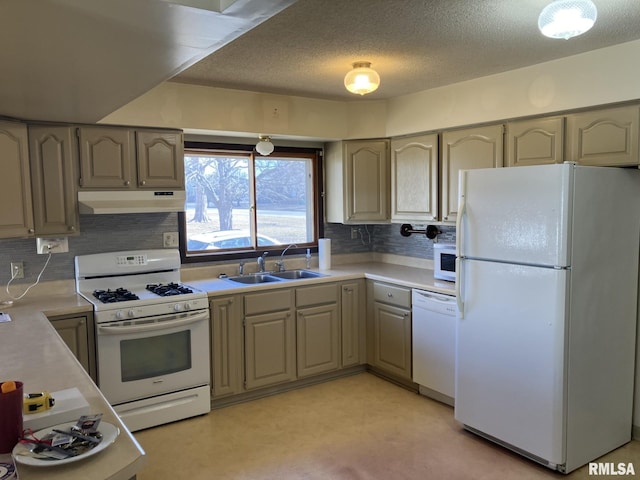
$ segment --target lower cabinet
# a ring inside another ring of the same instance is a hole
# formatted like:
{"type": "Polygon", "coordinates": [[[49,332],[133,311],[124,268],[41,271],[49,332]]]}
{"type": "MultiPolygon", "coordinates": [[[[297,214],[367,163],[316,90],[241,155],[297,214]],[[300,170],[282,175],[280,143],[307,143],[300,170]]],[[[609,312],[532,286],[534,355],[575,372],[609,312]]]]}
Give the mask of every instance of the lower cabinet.
{"type": "Polygon", "coordinates": [[[400,379],[411,380],[412,374],[411,293],[410,289],[375,281],[369,281],[367,287],[368,298],[370,299],[368,309],[368,363],[375,367],[400,379]]]}
{"type": "Polygon", "coordinates": [[[230,296],[226,297],[215,298],[210,301],[211,327],[211,384],[213,398],[217,398],[240,393],[242,392],[243,371],[242,366],[242,296],[230,296]]]}
{"type": "Polygon", "coordinates": [[[96,374],[95,341],[93,323],[93,315],[90,313],[86,314],[71,316],[61,316],[47,317],[59,335],[94,381],[97,380],[96,374]]]}
{"type": "Polygon", "coordinates": [[[341,366],[346,367],[366,363],[366,334],[364,317],[364,313],[366,309],[366,293],[364,280],[353,280],[355,281],[341,282],[340,287],[341,347],[341,366]]]}
{"type": "Polygon", "coordinates": [[[261,292],[220,296],[210,298],[211,326],[211,372],[212,398],[218,399],[289,382],[366,363],[366,349],[364,313],[366,306],[365,280],[359,279],[351,281],[323,283],[298,287],[284,287],[261,292]]]}
{"type": "Polygon", "coordinates": [[[338,287],[336,283],[299,288],[296,290],[297,364],[297,375],[301,378],[339,369],[340,363],[339,340],[338,287]]]}
{"type": "Polygon", "coordinates": [[[295,324],[292,312],[293,300],[293,289],[282,289],[260,293],[244,295],[244,350],[245,372],[245,388],[249,390],[290,381],[296,379],[295,334],[295,324]]]}

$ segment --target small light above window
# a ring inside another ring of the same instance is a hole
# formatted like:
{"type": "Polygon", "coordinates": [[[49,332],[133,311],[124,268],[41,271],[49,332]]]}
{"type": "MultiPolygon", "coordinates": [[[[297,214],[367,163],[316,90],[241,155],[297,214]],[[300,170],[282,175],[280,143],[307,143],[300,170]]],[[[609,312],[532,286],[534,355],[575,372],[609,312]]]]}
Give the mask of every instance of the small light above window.
{"type": "Polygon", "coordinates": [[[266,156],[270,155],[274,150],[274,146],[269,136],[263,136],[261,135],[258,142],[255,147],[257,152],[261,155],[266,156]]]}

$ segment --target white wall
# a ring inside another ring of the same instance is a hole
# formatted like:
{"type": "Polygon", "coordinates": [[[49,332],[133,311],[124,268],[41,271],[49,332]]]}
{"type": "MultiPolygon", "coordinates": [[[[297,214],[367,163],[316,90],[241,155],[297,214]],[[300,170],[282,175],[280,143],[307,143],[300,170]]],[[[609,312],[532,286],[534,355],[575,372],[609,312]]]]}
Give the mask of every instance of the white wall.
{"type": "Polygon", "coordinates": [[[635,41],[537,65],[391,99],[388,103],[387,124],[386,132],[389,137],[418,132],[520,117],[538,115],[597,105],[640,99],[640,41],[635,41]]]}
{"type": "Polygon", "coordinates": [[[286,136],[290,138],[334,140],[385,135],[386,103],[382,101],[348,102],[331,101],[280,95],[275,95],[166,82],[151,90],[103,119],[102,123],[137,125],[181,128],[187,130],[207,131],[214,134],[263,134],[286,136]]]}

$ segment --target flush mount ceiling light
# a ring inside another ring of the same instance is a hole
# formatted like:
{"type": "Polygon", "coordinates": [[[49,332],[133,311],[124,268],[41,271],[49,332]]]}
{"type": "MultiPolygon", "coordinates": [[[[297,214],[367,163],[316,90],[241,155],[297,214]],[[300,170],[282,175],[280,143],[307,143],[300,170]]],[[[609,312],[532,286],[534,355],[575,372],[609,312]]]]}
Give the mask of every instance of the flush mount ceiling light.
{"type": "Polygon", "coordinates": [[[267,156],[271,154],[274,150],[274,146],[269,136],[260,135],[259,140],[255,147],[257,152],[263,156],[267,156]]]}
{"type": "Polygon", "coordinates": [[[344,79],[344,84],[347,90],[355,94],[364,95],[372,92],[376,90],[380,83],[380,77],[376,71],[370,68],[371,64],[370,62],[356,62],[352,64],[353,69],[347,73],[344,79]]]}
{"type": "Polygon", "coordinates": [[[543,35],[552,38],[557,38],[568,39],[582,34],[589,30],[595,23],[597,16],[597,8],[591,0],[556,0],[544,8],[540,14],[538,21],[538,26],[543,35]]]}

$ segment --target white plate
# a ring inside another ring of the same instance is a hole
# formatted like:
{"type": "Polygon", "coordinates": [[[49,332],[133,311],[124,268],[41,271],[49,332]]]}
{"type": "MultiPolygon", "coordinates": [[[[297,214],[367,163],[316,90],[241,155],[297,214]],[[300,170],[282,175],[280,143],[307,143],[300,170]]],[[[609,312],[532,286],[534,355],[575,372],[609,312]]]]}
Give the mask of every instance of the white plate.
{"type": "MultiPolygon", "coordinates": [[[[114,442],[119,434],[119,429],[115,426],[109,423],[102,421],[99,425],[98,431],[102,434],[102,441],[95,447],[79,455],[62,459],[44,459],[32,457],[30,453],[29,445],[20,443],[15,446],[12,453],[16,462],[27,465],[40,467],[43,466],[52,466],[65,464],[81,460],[93,455],[105,449],[114,442]]],[[[75,422],[69,422],[45,428],[34,433],[35,437],[40,438],[53,431],[53,429],[62,430],[68,430],[77,423],[75,422]]]]}

